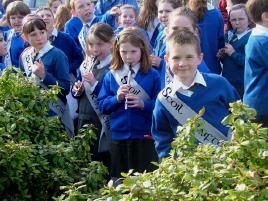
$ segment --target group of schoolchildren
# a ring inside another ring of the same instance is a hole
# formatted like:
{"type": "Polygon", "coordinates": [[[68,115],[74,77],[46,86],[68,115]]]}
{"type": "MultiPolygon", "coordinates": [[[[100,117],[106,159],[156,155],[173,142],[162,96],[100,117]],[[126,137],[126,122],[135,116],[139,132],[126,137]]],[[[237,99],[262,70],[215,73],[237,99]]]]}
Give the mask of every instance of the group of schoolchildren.
{"type": "Polygon", "coordinates": [[[224,29],[224,22],[221,12],[205,0],[190,0],[186,1],[172,0],[144,0],[138,5],[136,0],[99,0],[95,2],[88,0],[70,0],[70,5],[72,16],[65,24],[64,33],[55,28],[54,14],[59,1],[56,3],[50,3],[51,7],[40,8],[32,13],[27,5],[20,1],[10,2],[6,9],[6,20],[11,29],[6,32],[0,32],[0,42],[1,70],[10,66],[19,68],[31,79],[45,89],[57,84],[60,88],[58,103],[50,103],[49,117],[58,115],[69,135],[72,136],[86,124],[93,124],[97,134],[97,140],[93,149],[93,159],[102,161],[110,169],[110,176],[114,179],[121,177],[121,173],[133,169],[140,172],[154,170],[154,165],[150,162],[167,157],[171,149],[171,143],[177,134],[177,127],[184,124],[189,118],[194,116],[205,106],[205,113],[202,117],[206,128],[206,134],[196,134],[197,143],[221,145],[222,140],[231,140],[231,130],[220,123],[229,113],[229,103],[236,101],[243,97],[244,102],[257,110],[257,121],[268,127],[268,113],[266,105],[268,96],[265,92],[268,85],[268,2],[264,0],[250,0],[245,4],[234,5],[229,9],[228,16],[229,30],[224,29]],[[256,28],[251,29],[254,21],[256,28]]]}

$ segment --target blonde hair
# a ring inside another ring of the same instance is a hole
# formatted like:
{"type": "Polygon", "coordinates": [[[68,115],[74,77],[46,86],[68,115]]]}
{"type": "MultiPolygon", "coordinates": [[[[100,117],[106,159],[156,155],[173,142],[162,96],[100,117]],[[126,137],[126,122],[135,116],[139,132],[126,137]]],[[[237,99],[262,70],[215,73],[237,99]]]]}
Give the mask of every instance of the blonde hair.
{"type": "Polygon", "coordinates": [[[126,28],[123,30],[115,41],[113,45],[112,54],[111,70],[119,70],[124,64],[124,63],[120,55],[120,45],[124,43],[129,43],[134,46],[140,48],[141,52],[140,65],[140,69],[142,73],[147,73],[148,71],[151,67],[151,63],[149,55],[149,52],[146,39],[143,32],[141,32],[139,28],[133,27],[129,27],[131,28],[126,28]]]}

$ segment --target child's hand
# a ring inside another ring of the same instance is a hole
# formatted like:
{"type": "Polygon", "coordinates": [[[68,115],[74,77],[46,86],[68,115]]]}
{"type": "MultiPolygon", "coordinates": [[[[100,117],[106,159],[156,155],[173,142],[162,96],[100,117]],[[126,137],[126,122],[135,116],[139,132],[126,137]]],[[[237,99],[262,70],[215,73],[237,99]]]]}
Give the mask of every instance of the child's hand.
{"type": "Polygon", "coordinates": [[[225,54],[225,50],[226,49],[223,48],[219,49],[219,50],[216,56],[218,57],[216,58],[223,59],[225,54]]]}
{"type": "Polygon", "coordinates": [[[111,8],[110,11],[110,15],[115,16],[119,16],[121,14],[120,7],[116,6],[115,6],[111,8]]]}
{"type": "Polygon", "coordinates": [[[231,44],[227,43],[224,48],[225,53],[230,56],[235,52],[235,50],[231,44]]]}
{"type": "Polygon", "coordinates": [[[39,77],[39,78],[43,80],[45,77],[46,72],[45,74],[45,68],[43,63],[41,59],[38,59],[40,60],[34,62],[35,65],[34,66],[32,70],[32,73],[39,77]]]}
{"type": "Polygon", "coordinates": [[[160,67],[161,58],[158,57],[152,54],[151,56],[150,54],[151,61],[153,66],[160,67]]]}
{"type": "Polygon", "coordinates": [[[138,108],[143,109],[144,107],[144,101],[142,99],[141,100],[139,96],[132,94],[127,94],[126,96],[127,102],[127,106],[130,108],[138,108]]]}
{"type": "Polygon", "coordinates": [[[82,76],[86,82],[87,81],[91,86],[95,86],[94,85],[97,81],[94,76],[92,72],[89,72],[82,75],[82,76]]]}
{"type": "Polygon", "coordinates": [[[125,84],[123,85],[121,85],[118,90],[117,93],[117,98],[118,102],[121,102],[125,97],[128,93],[129,89],[129,85],[125,84]]]}
{"type": "Polygon", "coordinates": [[[72,90],[72,94],[75,96],[80,96],[84,90],[84,87],[82,82],[78,80],[73,86],[72,90]]]}

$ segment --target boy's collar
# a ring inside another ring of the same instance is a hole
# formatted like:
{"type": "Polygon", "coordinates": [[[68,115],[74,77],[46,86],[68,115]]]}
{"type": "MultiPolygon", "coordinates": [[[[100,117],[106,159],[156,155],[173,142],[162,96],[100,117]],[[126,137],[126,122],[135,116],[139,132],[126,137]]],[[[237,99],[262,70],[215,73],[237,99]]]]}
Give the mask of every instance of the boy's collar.
{"type": "Polygon", "coordinates": [[[256,36],[264,36],[268,37],[268,27],[263,26],[263,25],[258,24],[257,23],[255,28],[253,28],[251,35],[256,36]]]}

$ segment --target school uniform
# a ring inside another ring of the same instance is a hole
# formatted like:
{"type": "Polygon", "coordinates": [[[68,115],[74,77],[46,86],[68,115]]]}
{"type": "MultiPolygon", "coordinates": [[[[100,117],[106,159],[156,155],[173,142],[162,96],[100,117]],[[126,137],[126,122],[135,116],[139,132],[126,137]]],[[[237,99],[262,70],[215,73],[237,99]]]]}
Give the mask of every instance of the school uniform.
{"type": "Polygon", "coordinates": [[[22,38],[21,35],[21,33],[16,33],[14,29],[12,29],[5,33],[5,39],[7,42],[7,54],[5,57],[5,64],[7,67],[12,66],[19,67],[19,60],[20,56],[23,51],[28,45],[22,38]]]}
{"type": "Polygon", "coordinates": [[[166,51],[166,40],[167,38],[165,30],[162,30],[158,35],[156,41],[155,40],[154,51],[154,55],[160,58],[161,58],[160,64],[159,67],[155,66],[153,66],[159,73],[160,75],[162,70],[162,66],[163,66],[165,62],[164,58],[166,51]]]}
{"type": "Polygon", "coordinates": [[[121,177],[120,172],[126,172],[130,169],[134,169],[138,171],[151,170],[155,168],[149,162],[156,160],[156,155],[153,142],[150,138],[151,119],[156,97],[160,89],[159,74],[153,69],[149,69],[148,73],[144,74],[139,69],[139,64],[133,67],[133,74],[130,83],[131,87],[128,92],[137,95],[144,101],[144,109],[134,108],[125,108],[125,100],[119,103],[117,100],[117,92],[120,85],[127,83],[127,74],[129,70],[129,66],[125,64],[120,70],[112,71],[108,72],[105,76],[101,90],[98,97],[98,103],[100,111],[104,114],[110,114],[110,124],[112,135],[112,166],[111,177],[121,177]]]}
{"type": "Polygon", "coordinates": [[[72,16],[65,24],[64,28],[64,32],[68,34],[76,43],[78,47],[82,49],[82,48],[79,41],[78,36],[83,26],[83,24],[79,17],[75,16],[72,16]]]}
{"type": "Polygon", "coordinates": [[[202,51],[204,54],[204,60],[212,73],[220,74],[222,70],[219,59],[216,56],[219,49],[224,47],[224,25],[223,18],[219,10],[213,7],[212,5],[208,4],[208,9],[203,18],[203,19],[198,22],[198,25],[200,29],[200,35],[201,47],[202,51]]]}
{"type": "Polygon", "coordinates": [[[149,32],[150,43],[152,47],[155,47],[155,45],[157,38],[158,34],[162,31],[163,31],[164,27],[161,24],[158,19],[156,19],[151,23],[150,23],[148,28],[147,29],[148,34],[149,32]]]}
{"type": "MultiPolygon", "coordinates": [[[[174,76],[169,66],[165,61],[161,67],[161,72],[160,79],[161,85],[161,89],[165,88],[169,83],[173,82],[174,76]]],[[[205,62],[204,61],[203,59],[200,64],[197,68],[199,72],[204,73],[210,73],[210,71],[205,62]]]]}
{"type": "Polygon", "coordinates": [[[246,58],[245,61],[245,77],[244,84],[245,90],[243,100],[243,102],[253,108],[257,111],[257,121],[263,123],[264,126],[268,127],[268,109],[267,105],[268,99],[268,94],[266,93],[268,84],[268,73],[267,69],[268,65],[268,28],[257,24],[255,28],[252,31],[251,35],[248,40],[245,50],[245,54],[246,58]]]}
{"type": "Polygon", "coordinates": [[[101,22],[106,23],[112,26],[112,27],[116,26],[114,25],[115,21],[115,16],[111,15],[110,16],[110,12],[108,12],[101,16],[94,16],[88,23],[84,24],[79,34],[78,38],[81,46],[84,53],[85,55],[86,49],[86,40],[87,34],[91,26],[96,23],[101,22]]]}
{"type": "Polygon", "coordinates": [[[51,35],[49,38],[50,41],[53,46],[58,48],[64,52],[68,59],[69,63],[69,67],[70,67],[69,71],[73,76],[75,79],[77,76],[77,71],[83,60],[83,55],[81,50],[76,44],[72,38],[67,34],[62,32],[57,31],[56,27],[55,29],[54,27],[51,35]]]}
{"type": "Polygon", "coordinates": [[[221,124],[222,119],[229,114],[228,107],[229,109],[229,103],[239,100],[239,97],[236,91],[226,79],[218,75],[212,74],[201,73],[197,71],[195,78],[192,84],[188,87],[176,80],[172,83],[164,88],[158,95],[153,113],[152,128],[152,134],[155,141],[155,145],[159,158],[161,159],[168,156],[171,149],[171,143],[177,134],[177,127],[184,124],[188,118],[193,117],[204,107],[205,109],[205,114],[201,117],[212,126],[206,126],[208,132],[202,137],[196,136],[197,141],[205,144],[211,142],[212,144],[216,143],[218,145],[219,142],[218,138],[226,140],[230,139],[229,128],[221,124]],[[212,136],[217,135],[216,141],[212,136]]]}
{"type": "Polygon", "coordinates": [[[98,0],[97,4],[96,5],[95,11],[95,15],[102,15],[104,14],[112,8],[112,7],[117,6],[123,5],[125,4],[129,4],[134,5],[138,12],[138,9],[139,11],[138,6],[136,0],[109,0],[111,1],[103,0],[98,0]]]}
{"type": "MultiPolygon", "coordinates": [[[[222,62],[223,63],[223,67],[222,76],[223,76],[236,88],[242,98],[244,90],[244,76],[245,56],[245,46],[252,31],[248,30],[243,33],[239,34],[236,38],[231,44],[235,50],[235,52],[230,55],[225,54],[224,58],[222,62]]],[[[230,41],[233,37],[233,33],[230,31],[228,33],[229,37],[228,37],[230,41]]],[[[228,39],[226,42],[229,43],[228,39]]]]}

